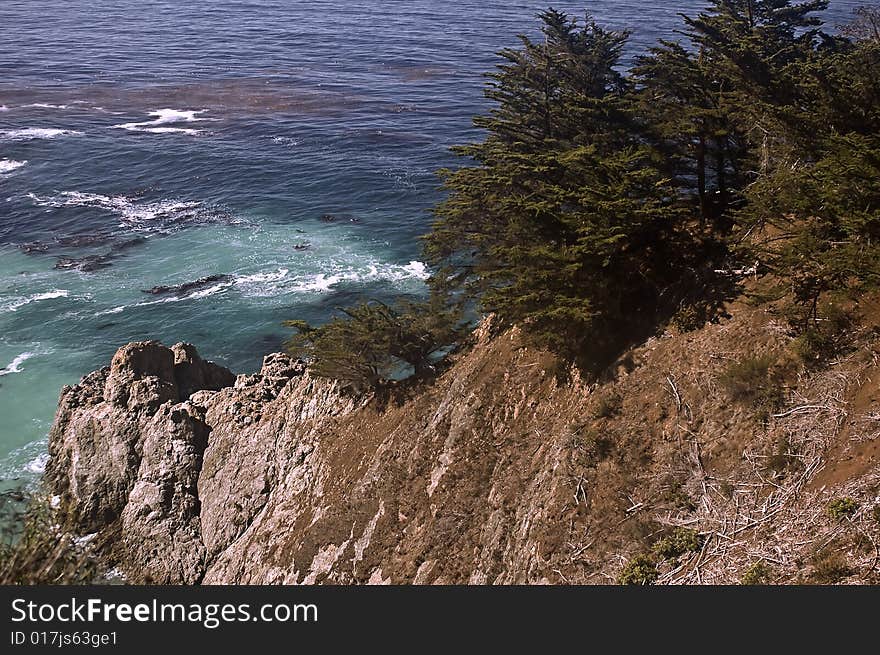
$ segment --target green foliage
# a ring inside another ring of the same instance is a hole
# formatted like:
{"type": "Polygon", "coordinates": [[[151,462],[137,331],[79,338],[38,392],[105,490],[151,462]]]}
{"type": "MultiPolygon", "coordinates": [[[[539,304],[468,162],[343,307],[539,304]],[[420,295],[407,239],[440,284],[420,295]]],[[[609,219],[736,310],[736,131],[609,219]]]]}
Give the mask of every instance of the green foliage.
{"type": "Polygon", "coordinates": [[[315,327],[303,321],[289,321],[284,324],[296,330],[296,334],[287,342],[287,349],[292,355],[306,360],[313,374],[343,381],[358,390],[378,389],[395,376],[403,376],[409,367],[416,376],[425,377],[434,372],[438,357],[461,340],[465,332],[460,311],[435,298],[423,303],[402,302],[392,307],[378,302],[367,302],[348,309],[342,309],[343,316],[334,318],[323,326],[315,327]]]}
{"type": "Polygon", "coordinates": [[[702,307],[694,305],[686,305],[674,314],[670,322],[680,333],[690,332],[701,328],[707,321],[709,317],[702,307]]]}
{"type": "Polygon", "coordinates": [[[634,556],[621,572],[618,578],[618,584],[625,585],[650,585],[654,584],[659,576],[656,563],[650,555],[644,554],[634,556]]]}
{"type": "MultiPolygon", "coordinates": [[[[570,356],[611,353],[629,338],[675,314],[674,324],[684,331],[698,327],[718,311],[707,299],[722,288],[720,279],[707,274],[719,260],[760,263],[761,273],[772,272],[804,313],[802,331],[816,318],[816,305],[823,292],[860,287],[880,279],[877,199],[880,176],[880,47],[872,37],[853,41],[821,32],[819,15],[827,0],[717,0],[699,15],[685,18],[684,43],[662,42],[641,58],[630,75],[620,73],[619,58],[628,35],[551,10],[541,14],[543,41],[521,37],[523,47],[501,51],[504,61],[490,77],[487,94],[497,107],[474,122],[488,134],[484,141],[455,149],[472,164],[443,174],[449,197],[437,207],[433,231],[425,238],[427,256],[436,269],[434,288],[458,290],[507,321],[521,324],[538,343],[570,356]]],[[[862,16],[862,25],[873,25],[871,12],[862,16]]]]}
{"type": "Polygon", "coordinates": [[[4,520],[0,543],[0,584],[10,585],[65,584],[95,584],[100,578],[98,564],[90,554],[76,545],[70,537],[59,530],[58,518],[45,500],[40,498],[25,498],[23,507],[10,510],[8,494],[4,494],[2,499],[4,520]]]}
{"type": "MultiPolygon", "coordinates": [[[[531,340],[597,373],[624,349],[668,322],[685,332],[719,316],[747,270],[775,282],[764,295],[789,302],[799,356],[812,366],[830,357],[840,333],[820,308],[824,298],[861,292],[880,283],[880,45],[877,10],[865,9],[844,35],[823,33],[820,15],[828,0],[715,0],[697,15],[685,17],[680,42],[662,41],[625,73],[619,61],[629,35],[551,9],[540,15],[541,39],[520,38],[520,46],[499,52],[502,62],[488,77],[486,93],[494,108],[474,121],[486,138],[453,149],[465,159],[463,167],[440,172],[449,195],[435,209],[435,223],[424,239],[425,256],[432,267],[433,312],[460,305],[497,315],[499,327],[517,323],[531,340]]],[[[427,371],[435,354],[459,339],[409,312],[366,304],[318,329],[296,321],[292,350],[311,359],[314,371],[375,388],[403,365],[427,371]]],[[[721,377],[733,397],[767,416],[783,397],[776,373],[754,361],[721,377]]]]}
{"type": "Polygon", "coordinates": [[[652,549],[653,553],[658,557],[664,560],[670,560],[675,559],[687,553],[699,551],[702,546],[703,541],[701,536],[697,531],[690,529],[681,527],[677,527],[667,536],[661,539],[655,543],[652,549]]]}
{"type": "Polygon", "coordinates": [[[775,367],[776,360],[770,355],[759,355],[742,359],[729,365],[721,374],[718,379],[722,386],[733,401],[757,410],[764,419],[768,414],[779,406],[783,399],[781,381],[775,367]]]}
{"type": "Polygon", "coordinates": [[[796,338],[793,343],[794,352],[808,367],[826,362],[844,351],[849,341],[847,334],[853,323],[853,315],[838,304],[830,304],[817,312],[816,320],[811,322],[796,338]]]}
{"type": "Polygon", "coordinates": [[[759,560],[751,565],[744,573],[741,579],[741,584],[751,586],[764,585],[769,582],[771,575],[771,570],[764,560],[759,560]]]}
{"type": "Polygon", "coordinates": [[[538,343],[567,355],[577,355],[587,343],[595,352],[612,346],[622,333],[631,332],[642,315],[654,316],[659,295],[682,275],[678,265],[689,252],[690,235],[682,228],[686,215],[677,203],[674,185],[655,167],[653,153],[633,126],[624,102],[627,84],[616,69],[627,34],[604,30],[589,20],[582,27],[554,10],[542,14],[545,43],[536,44],[523,37],[523,49],[501,52],[507,61],[492,78],[487,95],[500,104],[490,115],[475,122],[489,132],[485,142],[456,149],[477,164],[443,173],[449,196],[436,210],[437,220],[425,243],[429,259],[437,268],[434,283],[447,287],[452,283],[479,297],[482,310],[497,313],[504,321],[521,323],[538,343]]]}
{"type": "Polygon", "coordinates": [[[752,246],[755,254],[770,271],[774,272],[800,312],[797,322],[803,332],[816,327],[819,317],[819,303],[824,293],[845,291],[856,292],[876,285],[880,278],[880,134],[871,137],[854,135],[830,137],[824,144],[825,151],[818,161],[776,171],[757,181],[747,193],[749,203],[740,216],[743,226],[765,228],[765,238],[752,246]]]}
{"type": "Polygon", "coordinates": [[[835,520],[840,520],[853,516],[858,510],[860,506],[858,502],[850,498],[840,498],[830,502],[827,508],[828,515],[835,520]]]}
{"type": "Polygon", "coordinates": [[[769,166],[775,154],[769,151],[771,145],[782,145],[776,135],[789,113],[778,109],[797,102],[801,85],[798,66],[810,60],[820,39],[815,28],[820,22],[813,13],[824,8],[828,2],[817,1],[794,4],[785,0],[718,0],[695,17],[684,17],[686,44],[665,41],[639,60],[635,73],[641,87],[638,103],[674,175],[688,188],[685,178],[692,180],[701,219],[714,222],[717,229],[729,228],[729,210],[739,205],[741,192],[754,178],[755,172],[769,166]]]}

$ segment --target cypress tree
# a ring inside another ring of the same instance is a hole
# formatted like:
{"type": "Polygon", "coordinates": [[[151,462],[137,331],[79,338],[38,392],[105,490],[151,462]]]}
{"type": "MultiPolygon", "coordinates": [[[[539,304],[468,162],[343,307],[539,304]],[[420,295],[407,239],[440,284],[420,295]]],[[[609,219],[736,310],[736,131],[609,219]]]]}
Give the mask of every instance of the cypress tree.
{"type": "Polygon", "coordinates": [[[602,29],[588,18],[582,26],[558,12],[540,14],[544,39],[536,43],[522,36],[523,48],[501,52],[505,61],[492,76],[487,95],[499,104],[489,115],[474,122],[488,132],[485,141],[456,149],[475,164],[443,173],[449,196],[436,210],[437,220],[425,243],[429,259],[439,269],[433,281],[438,287],[463,289],[479,298],[481,308],[509,321],[522,324],[537,342],[572,356],[581,353],[586,343],[595,351],[612,348],[624,335],[632,333],[640,318],[655,317],[659,299],[677,279],[678,263],[687,258],[687,234],[682,228],[685,215],[678,204],[674,185],[657,168],[653,150],[635,131],[628,109],[628,84],[619,71],[619,59],[628,34],[602,29]]]}

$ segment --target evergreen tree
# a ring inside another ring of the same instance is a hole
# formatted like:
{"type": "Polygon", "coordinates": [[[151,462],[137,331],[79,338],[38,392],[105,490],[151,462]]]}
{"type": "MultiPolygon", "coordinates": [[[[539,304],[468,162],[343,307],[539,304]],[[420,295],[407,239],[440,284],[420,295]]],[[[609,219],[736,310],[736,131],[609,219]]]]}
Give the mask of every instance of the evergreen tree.
{"type": "Polygon", "coordinates": [[[359,390],[377,390],[392,378],[403,376],[408,366],[417,377],[426,377],[434,371],[439,355],[450,349],[463,338],[465,332],[459,309],[446,304],[444,299],[435,295],[426,302],[399,302],[392,306],[376,301],[362,303],[354,307],[339,309],[343,313],[322,326],[313,326],[306,322],[297,320],[287,321],[285,325],[297,330],[287,343],[288,352],[307,361],[311,372],[316,375],[344,381],[359,390]]]}
{"type": "Polygon", "coordinates": [[[828,39],[817,29],[822,23],[814,14],[826,8],[827,0],[793,3],[789,0],[715,0],[709,8],[695,17],[684,16],[687,47],[667,40],[652,50],[649,56],[641,58],[635,73],[641,90],[640,110],[661,147],[669,154],[673,173],[697,194],[702,220],[723,216],[731,207],[741,205],[741,192],[762,172],[769,170],[777,159],[790,152],[788,140],[794,131],[804,133],[804,100],[803,67],[815,58],[818,46],[828,39]]]}
{"type": "Polygon", "coordinates": [[[534,43],[523,36],[523,49],[503,51],[506,62],[492,78],[488,94],[499,106],[488,116],[475,121],[489,133],[483,142],[456,149],[461,154],[473,158],[475,165],[444,173],[449,198],[436,209],[437,220],[425,243],[428,256],[438,270],[434,280],[436,286],[464,288],[480,299],[481,308],[523,325],[539,343],[569,354],[578,354],[588,342],[594,350],[610,347],[644,317],[656,315],[658,300],[677,277],[677,265],[689,255],[682,214],[673,185],[656,168],[653,150],[638,137],[626,110],[626,82],[618,71],[618,61],[628,34],[604,30],[589,19],[581,26],[557,11],[541,14],[544,43],[534,43]]]}
{"type": "Polygon", "coordinates": [[[824,156],[813,164],[780,170],[760,180],[748,193],[749,204],[741,213],[740,220],[753,231],[754,237],[747,246],[777,280],[780,294],[789,295],[799,311],[795,316],[797,329],[807,330],[816,322],[820,297],[829,292],[853,292],[880,283],[880,133],[869,137],[851,134],[836,137],[827,142],[824,156]]]}
{"type": "Polygon", "coordinates": [[[778,290],[798,308],[800,330],[816,323],[820,298],[827,293],[861,289],[880,281],[880,41],[876,37],[876,13],[863,11],[851,37],[823,34],[816,12],[826,7],[826,0],[716,0],[705,12],[684,19],[685,44],[665,40],[640,59],[632,75],[622,74],[619,61],[629,34],[603,29],[587,17],[582,24],[553,9],[540,15],[542,39],[521,38],[521,48],[502,50],[503,63],[489,77],[486,95],[496,103],[491,113],[474,120],[487,134],[481,142],[454,148],[469,164],[442,173],[449,195],[435,210],[436,220],[425,240],[425,254],[434,268],[431,300],[421,305],[365,303],[320,327],[291,321],[298,332],[289,345],[293,352],[309,359],[316,374],[344,379],[356,385],[377,388],[405,367],[426,375],[445,348],[462,340],[461,306],[470,303],[524,329],[535,342],[586,364],[600,365],[624,345],[665,321],[676,308],[699,324],[727,290],[714,274],[719,257],[738,256],[772,274],[778,290]]]}
{"type": "Polygon", "coordinates": [[[797,329],[804,331],[814,329],[820,300],[825,293],[855,292],[880,281],[880,185],[880,42],[869,38],[854,42],[836,37],[826,37],[822,46],[796,68],[799,75],[799,111],[789,113],[793,127],[786,133],[786,147],[775,156],[776,165],[755,181],[745,193],[746,203],[737,216],[744,249],[774,275],[780,295],[788,294],[797,309],[794,316],[797,329]]]}

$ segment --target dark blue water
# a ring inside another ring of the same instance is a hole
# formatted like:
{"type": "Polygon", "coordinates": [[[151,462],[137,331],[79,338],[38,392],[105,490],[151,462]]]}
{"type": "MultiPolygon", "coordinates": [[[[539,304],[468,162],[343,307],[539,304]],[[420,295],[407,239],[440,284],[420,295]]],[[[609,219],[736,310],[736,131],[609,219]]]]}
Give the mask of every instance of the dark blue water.
{"type": "MultiPolygon", "coordinates": [[[[488,0],[455,2],[302,2],[213,0],[202,2],[120,1],[111,8],[92,0],[1,0],[0,5],[0,479],[39,473],[59,388],[108,361],[116,347],[135,338],[195,342],[203,354],[245,372],[256,368],[263,353],[279,348],[285,336],[282,319],[320,320],[357,298],[423,293],[426,270],[419,260],[418,236],[429,228],[429,209],[440,197],[434,170],[456,164],[447,147],[478,138],[470,117],[485,110],[481,75],[496,63],[495,51],[516,44],[515,34],[533,31],[541,3],[488,0]],[[214,279],[175,293],[149,294],[143,290],[192,282],[210,276],[214,279]]],[[[602,23],[635,30],[629,56],[679,27],[678,11],[693,12],[702,2],[643,3],[606,1],[587,4],[602,23]]],[[[830,22],[842,21],[858,2],[837,2],[830,22]]],[[[583,3],[559,2],[557,8],[581,14],[583,3]]]]}

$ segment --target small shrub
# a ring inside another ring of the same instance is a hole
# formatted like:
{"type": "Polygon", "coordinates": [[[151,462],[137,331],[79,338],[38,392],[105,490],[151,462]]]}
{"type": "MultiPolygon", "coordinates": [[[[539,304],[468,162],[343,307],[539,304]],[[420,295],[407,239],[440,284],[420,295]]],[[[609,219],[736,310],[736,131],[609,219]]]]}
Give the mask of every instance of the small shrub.
{"type": "Polygon", "coordinates": [[[652,557],[646,554],[641,554],[634,557],[624,568],[621,572],[618,578],[618,583],[622,585],[651,585],[655,583],[659,575],[656,564],[652,557]]]}
{"type": "Polygon", "coordinates": [[[7,533],[12,529],[4,524],[0,545],[0,584],[8,585],[65,584],[93,584],[100,578],[98,564],[89,553],[78,547],[70,536],[63,533],[58,529],[56,512],[41,498],[28,498],[26,507],[19,513],[15,525],[21,528],[13,533],[7,533]]]}
{"type": "Polygon", "coordinates": [[[816,365],[833,357],[836,351],[836,341],[823,331],[814,327],[810,327],[799,334],[792,343],[792,349],[799,359],[807,366],[816,365]]]}
{"type": "Polygon", "coordinates": [[[699,551],[702,546],[702,539],[698,532],[687,528],[677,527],[671,534],[655,543],[652,550],[654,554],[664,560],[675,559],[687,553],[699,551]]]}
{"type": "Polygon", "coordinates": [[[597,402],[594,411],[594,417],[598,419],[605,419],[614,417],[620,412],[622,405],[622,399],[620,395],[616,393],[609,393],[600,397],[597,402]]]}
{"type": "Polygon", "coordinates": [[[771,571],[767,564],[762,559],[752,564],[744,573],[741,579],[741,585],[762,585],[767,584],[770,578],[771,571]]]}
{"type": "Polygon", "coordinates": [[[673,315],[671,319],[671,324],[676,328],[679,333],[685,333],[697,330],[703,326],[707,320],[705,309],[695,305],[686,305],[673,315]]]}
{"type": "Polygon", "coordinates": [[[600,435],[593,432],[588,438],[585,444],[588,453],[594,461],[599,462],[608,458],[614,450],[614,441],[611,436],[604,434],[600,435]]]}
{"type": "Polygon", "coordinates": [[[390,306],[377,301],[366,302],[349,308],[340,308],[341,314],[318,328],[300,320],[285,321],[285,325],[296,332],[286,343],[286,348],[292,356],[306,360],[313,375],[335,379],[356,390],[378,390],[409,368],[417,378],[429,377],[436,372],[438,361],[465,337],[467,330],[459,307],[448,307],[442,297],[435,296],[427,301],[419,303],[402,301],[390,306]]]}
{"type": "Polygon", "coordinates": [[[756,356],[743,359],[730,365],[719,377],[719,381],[733,402],[758,410],[760,416],[765,419],[769,417],[769,413],[778,408],[783,400],[783,392],[780,377],[774,369],[775,359],[769,356],[756,356]]]}
{"type": "Polygon", "coordinates": [[[697,505],[693,498],[685,492],[684,485],[678,480],[672,478],[667,482],[663,491],[660,497],[662,501],[672,504],[675,508],[689,512],[693,512],[697,509],[697,505]]]}
{"type": "Polygon", "coordinates": [[[858,502],[850,498],[841,498],[830,502],[827,508],[828,515],[833,519],[840,520],[853,516],[860,507],[858,502]]]}
{"type": "Polygon", "coordinates": [[[608,458],[614,450],[614,440],[612,435],[605,433],[600,434],[598,431],[582,426],[572,436],[570,442],[571,446],[585,454],[591,465],[602,461],[608,458]]]}
{"type": "Polygon", "coordinates": [[[828,303],[821,310],[821,317],[810,323],[795,339],[792,345],[793,350],[806,366],[814,366],[829,361],[843,352],[847,345],[847,335],[853,324],[854,319],[853,314],[838,304],[828,303]]]}
{"type": "Polygon", "coordinates": [[[848,564],[843,555],[837,552],[827,552],[814,556],[812,560],[813,571],[810,577],[811,581],[817,584],[827,585],[836,584],[853,573],[852,569],[848,564]]]}
{"type": "Polygon", "coordinates": [[[765,460],[764,467],[765,472],[771,473],[775,475],[782,475],[791,472],[797,472],[803,468],[803,462],[797,455],[796,450],[788,437],[784,436],[778,438],[774,441],[771,449],[765,460]]]}

